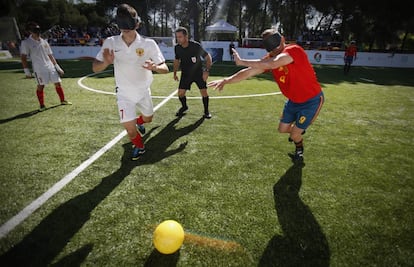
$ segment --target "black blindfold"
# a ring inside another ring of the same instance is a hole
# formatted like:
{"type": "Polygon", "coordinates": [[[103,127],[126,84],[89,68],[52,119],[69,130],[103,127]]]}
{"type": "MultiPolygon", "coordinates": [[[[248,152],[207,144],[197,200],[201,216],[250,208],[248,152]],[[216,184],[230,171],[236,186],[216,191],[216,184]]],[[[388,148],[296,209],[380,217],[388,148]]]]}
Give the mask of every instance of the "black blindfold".
{"type": "Polygon", "coordinates": [[[130,30],[134,30],[140,21],[139,17],[125,16],[119,16],[119,14],[116,18],[116,24],[117,24],[119,29],[130,30]]]}
{"type": "Polygon", "coordinates": [[[263,40],[263,44],[266,50],[269,52],[273,51],[276,48],[280,45],[281,41],[281,37],[280,33],[277,32],[269,36],[265,39],[263,40]]]}

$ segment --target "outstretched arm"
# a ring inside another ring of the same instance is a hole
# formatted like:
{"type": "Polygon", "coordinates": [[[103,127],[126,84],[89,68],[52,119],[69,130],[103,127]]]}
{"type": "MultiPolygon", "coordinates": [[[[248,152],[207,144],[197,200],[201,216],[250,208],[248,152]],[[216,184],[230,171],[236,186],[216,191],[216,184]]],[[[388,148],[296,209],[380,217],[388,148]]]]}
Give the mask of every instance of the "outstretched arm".
{"type": "Polygon", "coordinates": [[[254,68],[245,68],[230,76],[226,78],[219,80],[212,81],[208,83],[208,87],[213,87],[214,90],[218,89],[219,91],[223,90],[224,85],[232,83],[236,83],[254,76],[262,73],[266,70],[262,69],[254,68]]]}
{"type": "Polygon", "coordinates": [[[235,49],[233,49],[233,53],[236,65],[241,66],[263,69],[263,70],[276,69],[282,66],[288,65],[289,64],[293,62],[293,58],[288,54],[286,53],[282,53],[274,57],[272,57],[261,59],[252,59],[254,60],[241,59],[238,53],[235,49]]]}

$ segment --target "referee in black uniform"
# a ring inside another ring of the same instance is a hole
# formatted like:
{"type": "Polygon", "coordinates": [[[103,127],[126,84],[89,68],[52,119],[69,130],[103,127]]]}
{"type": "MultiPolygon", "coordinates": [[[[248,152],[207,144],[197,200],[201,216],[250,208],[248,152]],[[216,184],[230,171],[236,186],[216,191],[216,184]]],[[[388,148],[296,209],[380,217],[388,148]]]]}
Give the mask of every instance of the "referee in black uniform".
{"type": "Polygon", "coordinates": [[[206,82],[209,75],[209,71],[212,64],[212,59],[210,54],[203,49],[200,43],[188,39],[188,30],[183,27],[178,27],[175,32],[176,39],[178,44],[175,47],[175,58],[173,66],[174,80],[178,81],[177,71],[181,68],[181,75],[178,92],[178,96],[182,106],[177,112],[175,116],[183,116],[188,109],[186,101],[186,91],[190,90],[192,82],[195,82],[200,90],[201,95],[204,108],[204,118],[210,119],[211,115],[209,111],[209,95],[208,95],[206,82]],[[203,69],[202,58],[204,58],[205,66],[203,69]]]}

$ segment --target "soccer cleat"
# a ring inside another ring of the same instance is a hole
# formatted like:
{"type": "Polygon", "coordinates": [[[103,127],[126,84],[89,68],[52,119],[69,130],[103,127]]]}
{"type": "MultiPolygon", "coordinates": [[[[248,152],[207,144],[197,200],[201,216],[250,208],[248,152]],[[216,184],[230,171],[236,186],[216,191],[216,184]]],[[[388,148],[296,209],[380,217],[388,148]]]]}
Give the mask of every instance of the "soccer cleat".
{"type": "Polygon", "coordinates": [[[188,108],[186,105],[185,107],[181,107],[176,113],[176,116],[179,117],[184,116],[185,113],[184,112],[188,110],[188,108]]]}
{"type": "Polygon", "coordinates": [[[303,163],[304,160],[303,153],[302,151],[297,151],[294,153],[288,153],[289,157],[293,160],[291,161],[296,164],[297,163],[303,163]]]}
{"type": "Polygon", "coordinates": [[[143,126],[145,125],[140,124],[136,124],[137,131],[142,135],[144,135],[146,131],[145,127],[143,126]]]}
{"type": "Polygon", "coordinates": [[[212,117],[212,116],[209,112],[205,112],[203,116],[205,119],[211,119],[212,117]]]}
{"type": "Polygon", "coordinates": [[[138,160],[141,156],[142,155],[145,153],[145,148],[141,148],[135,147],[133,149],[131,160],[136,161],[134,160],[138,160]]]}
{"type": "Polygon", "coordinates": [[[41,112],[46,110],[46,109],[45,105],[41,105],[38,111],[41,112]]]}
{"type": "Polygon", "coordinates": [[[72,103],[68,101],[64,100],[65,101],[61,101],[61,105],[72,105],[72,103]]]}

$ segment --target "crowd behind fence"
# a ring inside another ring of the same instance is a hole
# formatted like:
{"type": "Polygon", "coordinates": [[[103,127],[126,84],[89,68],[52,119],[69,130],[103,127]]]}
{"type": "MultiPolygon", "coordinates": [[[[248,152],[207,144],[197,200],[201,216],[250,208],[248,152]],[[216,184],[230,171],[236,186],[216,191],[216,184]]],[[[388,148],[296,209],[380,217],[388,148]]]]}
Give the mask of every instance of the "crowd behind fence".
{"type": "MultiPolygon", "coordinates": [[[[113,24],[103,28],[97,27],[81,28],[54,26],[42,33],[42,37],[48,40],[50,46],[101,46],[103,42],[107,37],[119,34],[119,29],[113,24]]],[[[337,33],[331,30],[310,30],[302,32],[298,37],[285,36],[287,43],[295,43],[300,45],[306,50],[317,50],[340,51],[344,51],[348,43],[343,41],[337,33]]],[[[244,38],[238,42],[238,47],[249,48],[263,48],[262,42],[261,38],[244,38]]],[[[8,41],[0,40],[0,46],[2,50],[9,50],[13,56],[19,56],[19,41],[8,41]]],[[[151,37],[161,46],[173,46],[175,43],[172,36],[170,37],[151,37]]],[[[23,33],[22,38],[28,38],[28,33],[23,33]]],[[[358,45],[358,51],[363,51],[362,47],[358,45]]],[[[390,50],[376,51],[377,52],[390,52],[390,50]]],[[[403,51],[406,53],[411,53],[414,51],[403,51]]],[[[394,53],[399,49],[393,48],[394,53]]]]}

